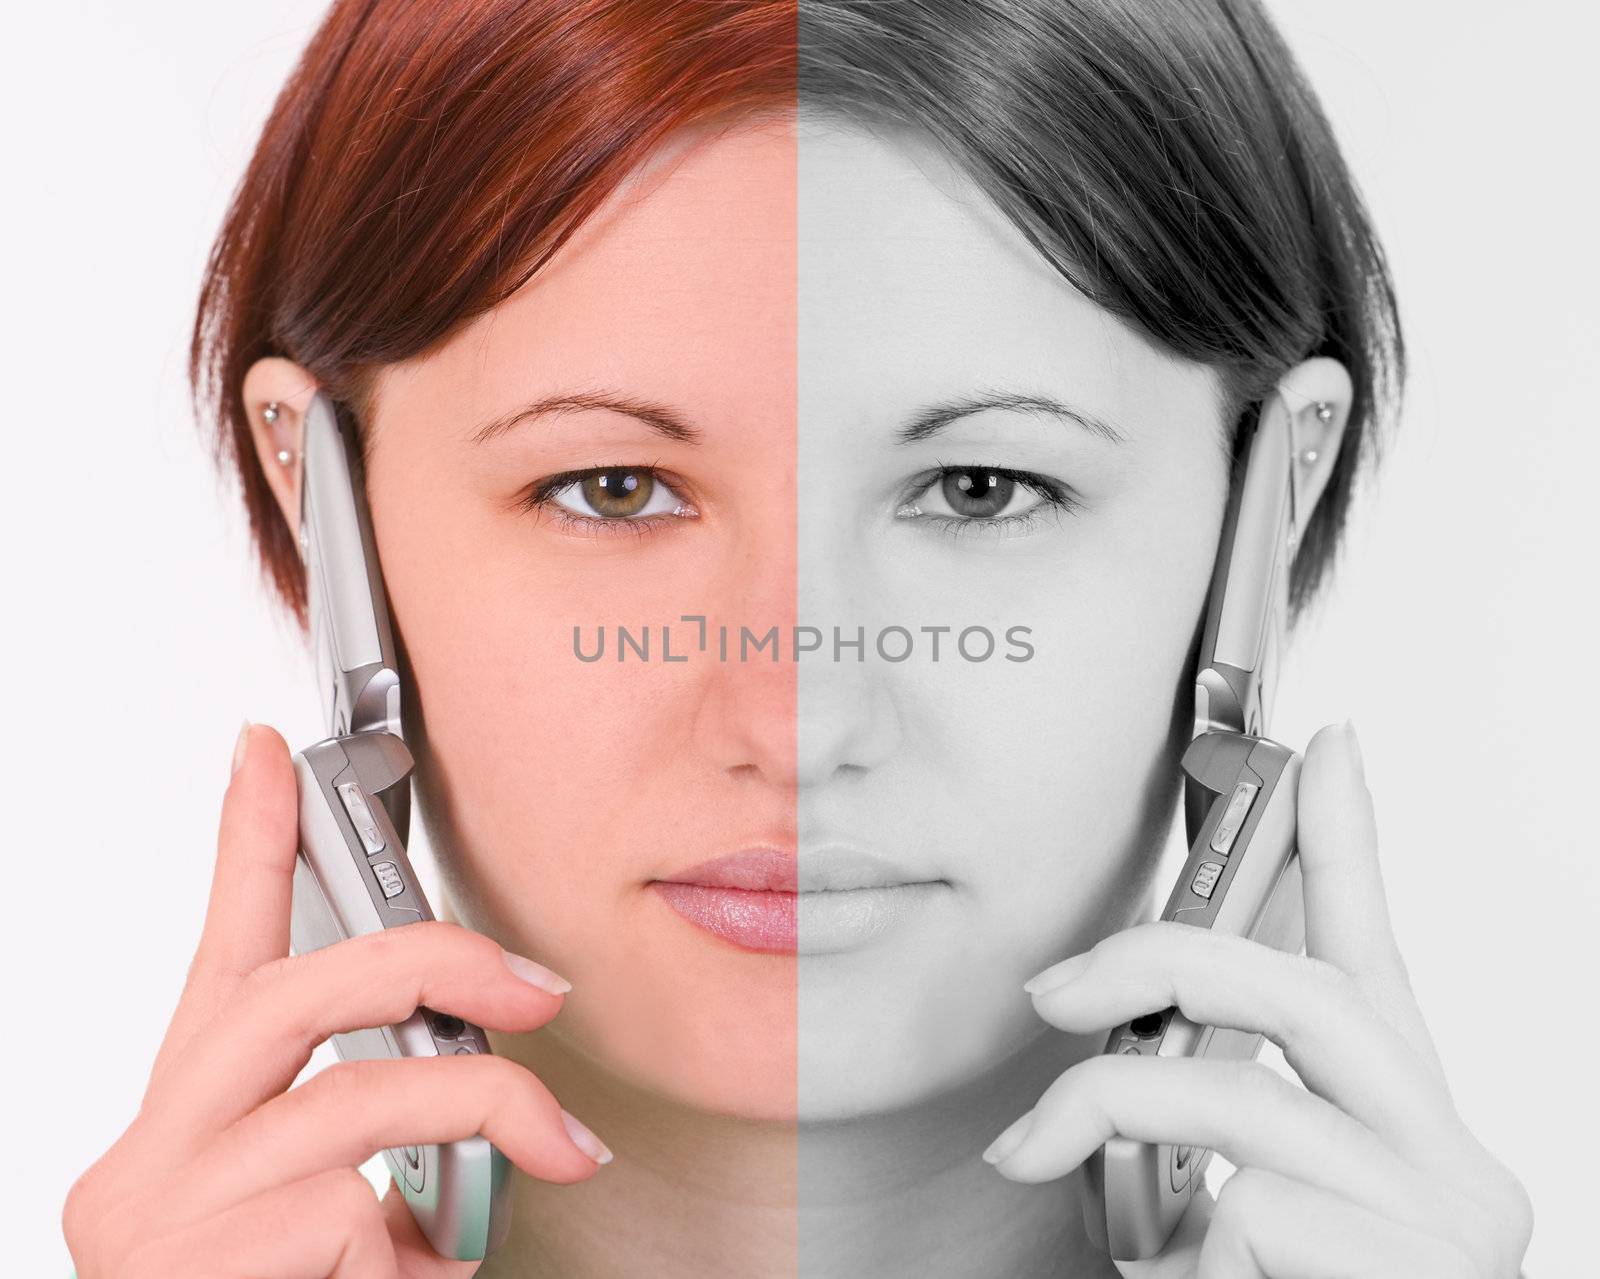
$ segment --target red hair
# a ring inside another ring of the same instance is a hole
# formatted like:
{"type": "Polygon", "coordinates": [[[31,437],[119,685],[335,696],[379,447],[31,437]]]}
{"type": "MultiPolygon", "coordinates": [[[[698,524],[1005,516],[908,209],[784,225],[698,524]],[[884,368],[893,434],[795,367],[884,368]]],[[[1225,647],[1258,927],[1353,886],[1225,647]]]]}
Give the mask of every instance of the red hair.
{"type": "Polygon", "coordinates": [[[676,129],[726,116],[792,107],[796,99],[797,0],[342,0],[336,0],[277,99],[208,257],[192,336],[188,376],[218,464],[237,475],[264,575],[303,627],[307,593],[294,533],[284,521],[257,458],[241,388],[247,370],[259,358],[281,355],[307,368],[359,431],[376,367],[418,356],[524,285],[633,170],[676,129]]]}

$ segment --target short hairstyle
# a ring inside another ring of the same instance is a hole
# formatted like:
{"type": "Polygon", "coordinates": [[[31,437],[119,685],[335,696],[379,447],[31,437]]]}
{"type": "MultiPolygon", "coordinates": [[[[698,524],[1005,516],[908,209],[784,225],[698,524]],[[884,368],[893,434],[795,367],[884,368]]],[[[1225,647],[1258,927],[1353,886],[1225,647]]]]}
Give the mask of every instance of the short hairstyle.
{"type": "Polygon", "coordinates": [[[491,0],[443,7],[438,0],[336,0],[276,101],[208,257],[190,345],[190,385],[219,463],[237,476],[264,574],[298,621],[306,622],[306,587],[293,533],[281,517],[255,453],[241,386],[254,360],[279,354],[306,366],[359,430],[376,368],[420,355],[525,285],[618,185],[679,127],[799,107],[917,128],[941,144],[1069,282],[1173,354],[1220,368],[1235,442],[1274,382],[1300,359],[1327,354],[1351,370],[1355,393],[1344,446],[1297,558],[1291,592],[1297,612],[1325,575],[1343,527],[1357,473],[1398,405],[1405,357],[1393,289],[1381,246],[1328,123],[1290,53],[1255,0],[491,0]]]}
{"type": "Polygon", "coordinates": [[[336,0],[276,100],[209,255],[190,344],[190,381],[202,422],[211,424],[214,455],[238,477],[264,574],[302,626],[307,622],[305,578],[295,536],[282,518],[257,457],[242,396],[243,377],[256,359],[279,354],[309,369],[350,425],[361,427],[376,367],[418,356],[502,301],[532,277],[621,183],[679,128],[795,104],[795,0],[336,0]]]}
{"type": "Polygon", "coordinates": [[[933,137],[1059,272],[1079,290],[1170,352],[1220,369],[1236,481],[1247,428],[1271,387],[1296,363],[1316,355],[1334,357],[1350,370],[1354,394],[1341,453],[1300,545],[1290,585],[1296,615],[1328,572],[1363,464],[1378,453],[1384,427],[1397,416],[1404,377],[1404,346],[1392,281],[1380,242],[1328,122],[1292,55],[1256,0],[801,0],[799,76],[802,100],[849,116],[911,126],[933,137]]]}

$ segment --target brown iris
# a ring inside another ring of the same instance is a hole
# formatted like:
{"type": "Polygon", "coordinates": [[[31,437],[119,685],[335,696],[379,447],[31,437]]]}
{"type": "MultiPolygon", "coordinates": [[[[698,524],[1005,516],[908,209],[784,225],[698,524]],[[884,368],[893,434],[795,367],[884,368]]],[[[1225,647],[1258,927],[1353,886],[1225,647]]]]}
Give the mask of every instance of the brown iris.
{"type": "Polygon", "coordinates": [[[1015,491],[1016,482],[1008,477],[979,469],[962,469],[948,472],[943,477],[941,486],[943,495],[953,511],[960,515],[975,518],[993,518],[1008,505],[1015,491]]]}
{"type": "Polygon", "coordinates": [[[636,514],[647,505],[654,488],[654,478],[646,471],[622,468],[602,471],[587,477],[581,483],[581,491],[584,498],[600,516],[624,517],[636,514]]]}

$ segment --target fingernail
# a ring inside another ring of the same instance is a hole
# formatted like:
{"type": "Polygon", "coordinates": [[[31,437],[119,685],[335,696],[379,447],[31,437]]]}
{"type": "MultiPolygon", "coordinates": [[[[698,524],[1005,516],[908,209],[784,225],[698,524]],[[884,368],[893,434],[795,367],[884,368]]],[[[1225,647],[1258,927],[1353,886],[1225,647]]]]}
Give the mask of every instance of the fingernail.
{"type": "Polygon", "coordinates": [[[1015,1121],[1000,1134],[982,1154],[983,1160],[992,1165],[1004,1161],[1018,1149],[1026,1138],[1032,1126],[1034,1118],[1034,1111],[1030,1110],[1015,1121]]]}
{"type": "Polygon", "coordinates": [[[1065,985],[1079,976],[1087,966],[1090,958],[1089,952],[1085,952],[1062,961],[1040,972],[1023,985],[1024,991],[1034,996],[1038,996],[1065,985]]]}
{"type": "Polygon", "coordinates": [[[251,724],[249,720],[245,718],[239,731],[233,752],[230,777],[237,774],[245,759],[246,755],[251,724]]]}
{"type": "Polygon", "coordinates": [[[569,1136],[573,1142],[580,1150],[598,1163],[604,1165],[612,1160],[613,1154],[597,1136],[577,1119],[563,1108],[561,1112],[562,1121],[569,1136]]]}
{"type": "Polygon", "coordinates": [[[1364,778],[1364,761],[1358,737],[1352,720],[1347,718],[1343,725],[1344,731],[1350,746],[1351,752],[1358,768],[1364,778]]]}
{"type": "Polygon", "coordinates": [[[518,954],[502,951],[504,960],[511,971],[521,979],[552,994],[564,994],[572,988],[570,982],[543,965],[518,954]]]}

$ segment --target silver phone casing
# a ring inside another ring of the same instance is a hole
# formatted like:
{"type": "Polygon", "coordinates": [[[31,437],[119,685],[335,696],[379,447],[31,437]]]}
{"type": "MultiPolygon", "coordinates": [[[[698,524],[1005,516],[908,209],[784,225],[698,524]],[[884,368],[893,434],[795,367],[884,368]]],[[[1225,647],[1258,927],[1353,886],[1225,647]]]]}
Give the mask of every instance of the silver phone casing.
{"type": "Polygon", "coordinates": [[[1287,422],[1259,425],[1250,446],[1248,467],[1227,513],[1220,545],[1227,553],[1219,555],[1209,593],[1213,605],[1207,612],[1196,675],[1194,737],[1215,729],[1264,735],[1275,695],[1288,617],[1290,573],[1297,543],[1292,443],[1287,422]]]}
{"type": "MultiPolygon", "coordinates": [[[[355,444],[340,427],[332,402],[319,392],[305,415],[299,544],[307,575],[307,595],[315,676],[331,737],[381,730],[404,740],[399,669],[370,519],[362,493],[361,467],[355,444]]],[[[409,787],[395,786],[382,799],[403,843],[409,838],[409,787]]]]}
{"type": "MultiPolygon", "coordinates": [[[[1296,802],[1301,756],[1274,741],[1235,733],[1213,732],[1196,739],[1185,754],[1183,767],[1192,779],[1215,796],[1162,917],[1248,938],[1284,951],[1298,952],[1304,942],[1304,916],[1300,868],[1296,850],[1296,802]],[[1213,836],[1240,781],[1260,787],[1225,857],[1212,850],[1213,836]],[[1206,862],[1223,867],[1207,899],[1194,891],[1196,877],[1206,862]]],[[[1083,1205],[1086,1233],[1115,1260],[1139,1260],[1159,1254],[1203,1179],[1212,1152],[1112,1137],[1083,1164],[1083,1205]]],[[[1260,1051],[1263,1035],[1194,1023],[1173,1007],[1156,1033],[1137,1034],[1132,1020],[1112,1030],[1105,1052],[1250,1060],[1260,1051]]]]}
{"type": "MultiPolygon", "coordinates": [[[[402,740],[385,732],[365,732],[317,742],[293,758],[299,791],[300,847],[294,872],[291,945],[298,955],[352,937],[434,918],[380,796],[406,780],[413,762],[402,740]],[[337,788],[350,783],[356,784],[383,847],[370,854],[337,788]]],[[[384,1159],[430,1244],[443,1257],[461,1260],[482,1259],[504,1242],[511,1216],[509,1162],[484,1136],[476,1135],[448,1143],[383,1150],[384,1159]]],[[[491,1051],[482,1029],[460,1019],[440,1024],[430,1009],[419,1008],[402,1023],[333,1034],[332,1041],[341,1060],[390,1059],[491,1051]]]]}
{"type": "Polygon", "coordinates": [[[374,606],[384,598],[382,584],[372,578],[376,557],[370,528],[361,504],[355,501],[357,463],[326,396],[317,395],[308,410],[304,433],[304,484],[301,497],[301,550],[308,572],[308,598],[319,687],[334,737],[378,728],[402,737],[399,681],[386,609],[374,606]]]}

